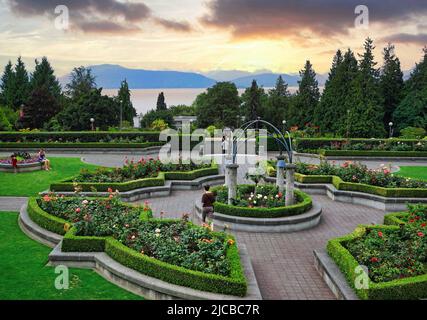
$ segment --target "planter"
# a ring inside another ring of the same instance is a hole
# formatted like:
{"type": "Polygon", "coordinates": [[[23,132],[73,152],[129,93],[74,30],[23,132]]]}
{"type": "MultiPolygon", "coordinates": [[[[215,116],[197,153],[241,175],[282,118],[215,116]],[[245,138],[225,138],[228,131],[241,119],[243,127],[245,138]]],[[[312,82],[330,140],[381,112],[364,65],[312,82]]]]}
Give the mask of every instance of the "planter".
{"type": "MultiPolygon", "coordinates": [[[[38,162],[21,164],[18,163],[17,168],[17,172],[26,172],[39,171],[43,169],[43,164],[37,161],[38,162]]],[[[14,169],[11,164],[4,164],[0,163],[0,172],[4,172],[15,173],[14,169]]]]}

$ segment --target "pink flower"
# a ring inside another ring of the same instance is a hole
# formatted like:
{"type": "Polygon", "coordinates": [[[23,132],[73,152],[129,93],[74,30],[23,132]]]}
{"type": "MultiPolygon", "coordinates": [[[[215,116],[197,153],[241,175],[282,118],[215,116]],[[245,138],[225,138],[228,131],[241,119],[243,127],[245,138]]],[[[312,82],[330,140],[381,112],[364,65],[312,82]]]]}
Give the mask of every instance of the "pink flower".
{"type": "Polygon", "coordinates": [[[424,233],[423,232],[419,232],[416,234],[420,237],[424,237],[424,233]]]}
{"type": "Polygon", "coordinates": [[[80,213],[81,211],[81,209],[80,208],[76,208],[75,211],[76,213],[80,213]]]}
{"type": "Polygon", "coordinates": [[[381,238],[383,238],[383,234],[380,230],[378,233],[378,236],[381,238]]]}

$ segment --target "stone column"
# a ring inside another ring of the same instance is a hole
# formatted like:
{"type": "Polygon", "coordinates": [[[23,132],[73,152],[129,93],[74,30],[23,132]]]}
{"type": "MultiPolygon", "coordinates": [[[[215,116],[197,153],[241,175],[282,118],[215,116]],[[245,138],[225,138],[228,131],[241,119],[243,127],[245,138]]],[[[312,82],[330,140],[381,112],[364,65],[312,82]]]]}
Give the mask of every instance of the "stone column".
{"type": "Polygon", "coordinates": [[[228,189],[228,204],[231,205],[232,203],[232,199],[236,199],[237,193],[237,170],[239,166],[236,164],[227,164],[226,168],[228,179],[227,177],[228,189]]]}
{"type": "Polygon", "coordinates": [[[289,206],[295,204],[294,193],[295,172],[296,166],[293,164],[287,164],[285,168],[286,172],[286,195],[285,193],[286,199],[285,197],[286,206],[289,206]]]}
{"type": "Polygon", "coordinates": [[[277,161],[276,174],[276,185],[278,186],[279,192],[283,192],[285,189],[285,180],[284,176],[285,172],[285,169],[282,165],[278,165],[285,160],[285,157],[283,155],[279,155],[277,158],[278,162],[277,161]]]}

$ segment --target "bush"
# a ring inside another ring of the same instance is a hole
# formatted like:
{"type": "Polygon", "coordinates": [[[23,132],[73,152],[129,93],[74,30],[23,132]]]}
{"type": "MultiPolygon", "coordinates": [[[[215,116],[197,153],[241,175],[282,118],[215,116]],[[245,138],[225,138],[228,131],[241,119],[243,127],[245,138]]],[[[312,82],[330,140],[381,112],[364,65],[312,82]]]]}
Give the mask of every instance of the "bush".
{"type": "Polygon", "coordinates": [[[168,128],[168,124],[163,120],[161,119],[157,119],[153,121],[150,126],[150,129],[156,131],[162,131],[168,128]]]}
{"type": "Polygon", "coordinates": [[[423,139],[426,135],[426,130],[423,128],[408,127],[406,128],[401,130],[401,138],[406,139],[423,139]]]}
{"type": "MultiPolygon", "coordinates": [[[[298,190],[295,190],[295,195],[298,203],[291,206],[273,207],[269,208],[263,207],[253,207],[251,208],[246,206],[229,205],[225,202],[227,197],[217,195],[217,200],[214,204],[214,211],[225,215],[254,218],[276,218],[299,215],[306,212],[312,208],[312,199],[306,194],[298,190]]],[[[218,194],[222,189],[217,187],[212,189],[213,192],[218,194]]],[[[245,185],[243,185],[238,187],[240,188],[245,187],[245,185]]],[[[248,188],[254,187],[251,185],[252,186],[246,186],[248,188]]]]}

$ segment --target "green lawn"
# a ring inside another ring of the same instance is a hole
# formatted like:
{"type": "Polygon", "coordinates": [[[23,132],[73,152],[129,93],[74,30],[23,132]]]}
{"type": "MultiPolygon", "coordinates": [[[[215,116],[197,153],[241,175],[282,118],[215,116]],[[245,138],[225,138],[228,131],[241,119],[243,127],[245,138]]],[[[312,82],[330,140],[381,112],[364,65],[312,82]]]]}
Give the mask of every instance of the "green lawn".
{"type": "Polygon", "coordinates": [[[402,176],[420,180],[426,180],[427,182],[427,166],[402,166],[398,172],[395,174],[402,176]]]}
{"type": "Polygon", "coordinates": [[[70,268],[69,279],[70,286],[68,290],[57,290],[54,285],[54,281],[58,275],[54,273],[54,268],[46,266],[48,255],[51,249],[36,242],[27,237],[20,229],[17,222],[18,214],[11,212],[0,212],[0,253],[0,268],[1,272],[0,281],[0,300],[8,300],[12,299],[23,300],[115,300],[136,300],[142,298],[126,291],[110,283],[92,270],[70,268]]]}
{"type": "Polygon", "coordinates": [[[47,190],[51,183],[59,181],[73,176],[79,173],[82,168],[93,169],[98,166],[83,163],[79,158],[49,158],[51,161],[51,171],[39,171],[24,173],[10,173],[0,172],[0,196],[31,196],[39,192],[47,190]]]}

